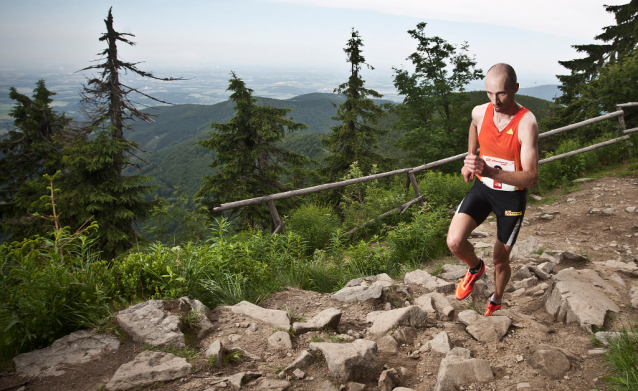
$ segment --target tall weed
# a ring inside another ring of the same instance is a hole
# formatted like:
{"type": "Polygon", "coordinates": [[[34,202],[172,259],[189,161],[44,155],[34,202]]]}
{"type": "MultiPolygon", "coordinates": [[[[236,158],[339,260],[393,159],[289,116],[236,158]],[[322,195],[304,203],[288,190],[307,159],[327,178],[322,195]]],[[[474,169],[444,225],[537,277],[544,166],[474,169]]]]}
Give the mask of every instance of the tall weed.
{"type": "Polygon", "coordinates": [[[447,215],[447,208],[439,207],[439,208],[415,215],[412,221],[408,223],[402,222],[392,231],[388,235],[388,240],[390,251],[390,262],[397,264],[410,265],[414,266],[422,264],[447,252],[446,237],[447,230],[449,226],[449,219],[447,215]]]}

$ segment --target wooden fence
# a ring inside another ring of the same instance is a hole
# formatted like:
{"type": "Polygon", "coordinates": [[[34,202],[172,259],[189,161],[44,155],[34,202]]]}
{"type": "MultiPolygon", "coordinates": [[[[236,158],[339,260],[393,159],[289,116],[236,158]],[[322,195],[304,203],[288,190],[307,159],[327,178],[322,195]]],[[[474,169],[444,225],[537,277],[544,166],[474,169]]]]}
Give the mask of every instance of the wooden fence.
{"type": "MultiPolygon", "coordinates": [[[[382,178],[403,174],[407,174],[407,180],[414,190],[416,197],[400,206],[394,208],[356,228],[351,230],[346,234],[351,234],[365,226],[397,212],[402,214],[412,205],[417,203],[423,207],[423,197],[420,192],[414,173],[440,166],[447,163],[463,159],[468,153],[464,153],[411,168],[407,168],[336,182],[259,197],[226,203],[214,208],[214,213],[256,204],[267,203],[274,227],[273,235],[282,232],[285,222],[281,220],[274,201],[322,191],[370,181],[382,178]]],[[[626,129],[623,108],[638,107],[638,102],[630,102],[616,105],[616,111],[573,124],[539,134],[539,138],[543,138],[560,133],[617,117],[619,122],[618,129],[618,137],[583,148],[540,160],[539,165],[599,148],[629,139],[628,134],[638,132],[638,128],[626,129]]]]}

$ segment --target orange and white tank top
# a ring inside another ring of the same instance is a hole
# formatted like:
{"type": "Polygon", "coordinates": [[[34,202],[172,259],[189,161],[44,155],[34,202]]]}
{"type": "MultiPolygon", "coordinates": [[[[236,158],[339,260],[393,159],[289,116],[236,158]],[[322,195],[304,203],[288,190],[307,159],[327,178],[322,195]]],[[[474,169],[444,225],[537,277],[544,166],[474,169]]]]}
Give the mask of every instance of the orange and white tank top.
{"type": "MultiPolygon", "coordinates": [[[[489,102],[478,137],[480,152],[479,156],[484,159],[487,165],[506,171],[522,171],[522,167],[520,154],[521,150],[521,146],[518,135],[518,126],[520,121],[529,110],[522,107],[503,130],[499,131],[493,121],[494,113],[493,105],[489,102]]],[[[509,191],[522,190],[524,188],[502,183],[486,177],[477,176],[482,182],[489,187],[496,190],[509,191]]]]}

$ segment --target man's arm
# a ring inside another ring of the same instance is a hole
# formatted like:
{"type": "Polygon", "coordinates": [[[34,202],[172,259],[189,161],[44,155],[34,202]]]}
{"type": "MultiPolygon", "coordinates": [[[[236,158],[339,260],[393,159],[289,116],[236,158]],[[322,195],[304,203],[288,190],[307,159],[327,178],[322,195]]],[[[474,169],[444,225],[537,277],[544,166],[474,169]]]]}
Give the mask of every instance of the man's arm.
{"type": "MultiPolygon", "coordinates": [[[[468,155],[466,158],[470,157],[475,156],[478,149],[478,121],[481,118],[477,117],[483,110],[478,108],[482,106],[475,106],[472,112],[472,121],[469,128],[468,143],[468,155]]],[[[462,167],[461,171],[466,183],[474,179],[474,174],[472,170],[466,165],[462,167]]]]}
{"type": "Polygon", "coordinates": [[[469,154],[466,159],[465,166],[476,174],[490,178],[496,181],[519,187],[531,188],[535,187],[538,180],[538,125],[533,114],[529,113],[520,121],[518,132],[521,145],[521,157],[522,171],[517,171],[511,172],[489,167],[484,160],[475,156],[470,159],[469,154]]]}

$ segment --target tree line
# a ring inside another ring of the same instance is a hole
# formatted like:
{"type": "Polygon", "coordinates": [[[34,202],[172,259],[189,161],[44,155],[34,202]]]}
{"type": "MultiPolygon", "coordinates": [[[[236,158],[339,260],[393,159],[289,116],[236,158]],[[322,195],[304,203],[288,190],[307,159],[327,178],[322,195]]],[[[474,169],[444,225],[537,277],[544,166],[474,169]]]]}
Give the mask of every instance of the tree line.
{"type": "MultiPolygon", "coordinates": [[[[197,142],[202,147],[215,151],[216,157],[197,195],[200,214],[189,216],[191,225],[197,226],[215,218],[211,207],[224,203],[342,179],[350,174],[354,162],[361,175],[392,169],[398,163],[380,152],[377,138],[387,131],[377,126],[382,118],[391,114],[399,118],[392,127],[405,133],[396,143],[406,154],[409,163],[415,165],[463,152],[472,101],[464,88],[472,81],[484,78],[467,44],[454,45],[437,36],[427,36],[425,23],[419,23],[409,34],[416,42],[416,51],[407,57],[415,71],[394,68],[394,85],[404,102],[394,106],[376,104],[372,99],[383,97],[376,91],[366,88],[362,72],[363,68],[374,69],[364,58],[362,37],[354,27],[343,51],[350,68],[350,77],[333,91],[345,97],[333,118],[337,123],[321,141],[329,156],[319,162],[282,148],[281,142],[285,135],[307,127],[291,119],[289,110],[258,104],[253,92],[237,74],[231,72],[228,89],[235,108],[235,116],[227,124],[211,124],[210,138],[197,142]]],[[[125,137],[133,119],[153,121],[149,114],[139,110],[133,98],[137,93],[161,103],[166,103],[121,82],[122,72],[131,72],[140,76],[168,82],[182,78],[161,78],[138,68],[138,63],[123,62],[117,55],[117,44],[134,45],[131,34],[116,32],[111,9],[105,21],[106,31],[100,38],[106,45],[95,64],[82,70],[98,70],[98,76],[87,79],[80,93],[87,121],[75,122],[51,109],[53,93],[47,89],[44,80],[38,81],[31,98],[10,88],[10,96],[16,103],[10,114],[16,126],[0,139],[0,222],[2,231],[10,233],[10,240],[18,240],[47,232],[52,201],[41,196],[49,194],[54,198],[60,223],[75,230],[95,221],[98,225],[99,247],[105,257],[115,256],[143,240],[135,229],[135,225],[170,208],[184,210],[190,202],[175,195],[178,202],[171,206],[161,200],[144,198],[153,190],[150,177],[124,174],[125,168],[146,163],[139,157],[140,146],[125,137]],[[54,182],[47,181],[43,175],[55,176],[54,182]]],[[[547,130],[614,110],[614,103],[638,100],[638,50],[638,0],[632,0],[628,4],[604,7],[617,21],[595,38],[600,44],[574,46],[578,51],[587,54],[585,58],[560,62],[570,73],[560,76],[562,96],[555,101],[562,106],[553,108],[552,116],[540,125],[547,130]]],[[[267,209],[261,205],[232,211],[230,217],[240,226],[266,229],[269,219],[267,209]]],[[[318,202],[338,207],[340,197],[333,193],[318,195],[318,202]]],[[[583,143],[595,139],[600,133],[585,129],[576,135],[583,143]]],[[[638,116],[630,113],[626,118],[629,126],[635,126],[638,116]]],[[[284,211],[294,206],[294,200],[278,206],[284,211]]],[[[542,148],[551,151],[551,145],[545,143],[542,148]]]]}

